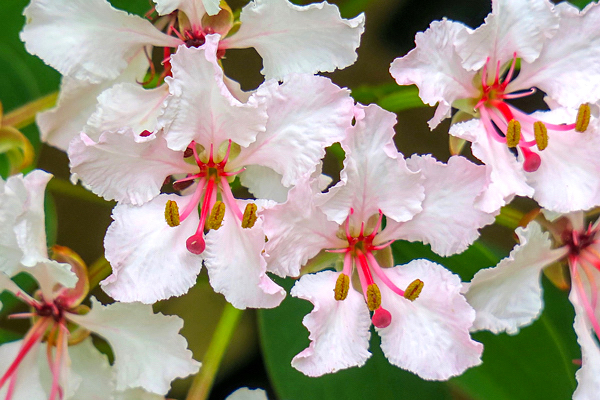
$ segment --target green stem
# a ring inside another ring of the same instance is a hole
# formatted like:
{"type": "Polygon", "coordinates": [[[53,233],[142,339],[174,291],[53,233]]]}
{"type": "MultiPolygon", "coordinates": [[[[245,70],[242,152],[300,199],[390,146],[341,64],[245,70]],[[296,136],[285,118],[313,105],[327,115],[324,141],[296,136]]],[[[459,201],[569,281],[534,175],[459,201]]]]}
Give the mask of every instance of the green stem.
{"type": "Polygon", "coordinates": [[[53,193],[75,198],[85,201],[109,207],[113,207],[115,203],[110,201],[107,201],[83,188],[82,186],[74,185],[70,181],[55,177],[50,180],[47,186],[48,190],[53,193]]]}
{"type": "Polygon", "coordinates": [[[98,285],[100,281],[111,275],[112,269],[108,261],[104,257],[100,257],[99,259],[89,266],[88,270],[88,274],[90,291],[98,285]]]}
{"type": "Polygon", "coordinates": [[[235,308],[231,304],[227,303],[224,308],[221,316],[204,357],[202,367],[199,373],[195,378],[189,391],[186,400],[203,400],[207,399],[211,389],[217,372],[224,355],[239,321],[243,311],[235,308]]]}
{"type": "Polygon", "coordinates": [[[524,213],[509,206],[506,206],[501,209],[500,214],[496,218],[495,222],[499,225],[506,227],[512,230],[516,229],[519,225],[521,221],[525,214],[524,213]]]}
{"type": "Polygon", "coordinates": [[[35,115],[39,112],[43,111],[55,105],[58,96],[58,92],[54,92],[50,94],[28,103],[6,114],[2,119],[2,126],[11,126],[17,129],[27,126],[35,121],[35,115]]]}

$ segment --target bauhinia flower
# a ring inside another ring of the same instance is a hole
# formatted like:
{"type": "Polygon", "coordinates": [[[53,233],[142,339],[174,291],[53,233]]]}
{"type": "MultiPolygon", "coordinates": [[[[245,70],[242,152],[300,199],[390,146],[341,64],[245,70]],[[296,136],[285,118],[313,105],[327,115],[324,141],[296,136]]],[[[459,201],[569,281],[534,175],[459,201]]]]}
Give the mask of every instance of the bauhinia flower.
{"type": "Polygon", "coordinates": [[[417,84],[421,98],[425,103],[439,106],[429,124],[432,129],[450,115],[452,107],[458,110],[449,134],[471,142],[472,153],[489,167],[489,186],[478,200],[478,206],[487,211],[498,209],[516,195],[533,197],[545,208],[558,212],[567,212],[590,208],[600,203],[600,180],[591,178],[600,170],[597,121],[588,129],[591,110],[589,104],[600,100],[600,87],[588,83],[600,80],[600,70],[594,66],[600,62],[600,55],[596,50],[600,44],[600,8],[594,3],[581,11],[565,2],[555,6],[547,0],[492,0],[492,12],[480,27],[473,30],[460,23],[447,20],[433,22],[427,31],[416,34],[416,49],[393,62],[390,71],[400,85],[417,84]],[[545,92],[547,102],[552,108],[565,107],[578,113],[561,110],[555,112],[528,114],[511,104],[511,100],[531,95],[538,90],[545,92]],[[566,186],[569,190],[555,190],[566,186]]]}
{"type": "Polygon", "coordinates": [[[116,83],[126,82],[133,83],[145,81],[146,70],[153,74],[163,67],[153,64],[149,56],[154,48],[163,49],[165,66],[160,78],[170,75],[170,55],[181,45],[197,47],[205,43],[207,35],[219,34],[218,57],[223,58],[227,49],[254,47],[263,59],[263,73],[266,78],[282,80],[293,73],[315,73],[344,68],[354,63],[357,57],[356,52],[364,27],[364,14],[350,20],[342,19],[337,6],[325,3],[297,6],[286,0],[254,0],[242,9],[238,21],[234,21],[234,14],[226,4],[217,0],[154,0],[157,17],[152,21],[114,9],[107,0],[92,0],[85,2],[69,0],[60,3],[46,0],[32,0],[24,12],[27,22],[20,36],[30,53],[37,55],[64,75],[58,107],[39,116],[38,122],[43,138],[54,146],[65,149],[70,141],[79,131],[93,111],[96,97],[104,90],[116,83]]]}
{"type": "Polygon", "coordinates": [[[416,260],[406,265],[392,267],[388,246],[396,239],[419,240],[431,244],[434,250],[445,255],[464,250],[478,236],[477,229],[493,221],[493,217],[473,208],[472,201],[482,190],[485,180],[485,170],[460,157],[453,157],[447,166],[429,156],[412,158],[406,161],[393,144],[395,115],[372,105],[356,107],[357,121],[341,144],[346,154],[340,182],[323,195],[316,189],[314,180],[309,177],[291,189],[286,203],[264,210],[269,270],[283,276],[299,276],[303,265],[312,271],[335,265],[336,270],[303,275],[291,290],[292,295],[311,301],[315,309],[303,320],[310,333],[311,345],[293,359],[292,366],[310,376],[317,376],[350,367],[363,365],[370,355],[368,351],[371,323],[381,336],[382,350],[392,364],[411,371],[426,379],[446,379],[480,363],[481,345],[471,339],[468,332],[475,314],[460,293],[461,279],[438,264],[425,260],[416,260]]]}
{"type": "Polygon", "coordinates": [[[172,78],[166,79],[170,93],[162,106],[154,107],[160,115],[153,126],[142,132],[129,128],[106,130],[95,142],[84,133],[70,145],[69,153],[73,172],[98,194],[120,201],[113,213],[114,223],[110,226],[105,240],[106,256],[113,267],[113,275],[103,282],[104,289],[114,298],[123,301],[141,301],[147,303],[185,293],[194,283],[203,263],[207,267],[212,286],[236,307],[275,307],[286,293],[265,274],[263,219],[255,214],[265,201],[236,200],[229,184],[237,177],[258,198],[285,201],[289,189],[304,173],[312,173],[325,153],[324,148],[343,137],[353,118],[353,102],[347,90],[342,90],[325,78],[308,75],[294,75],[281,85],[275,81],[266,81],[244,104],[234,98],[223,82],[223,73],[216,60],[218,36],[212,34],[201,48],[181,48],[172,58],[172,78]],[[163,181],[173,175],[178,175],[172,187],[181,194],[159,194],[163,181]]]}
{"type": "Polygon", "coordinates": [[[575,317],[574,328],[582,349],[582,367],[577,373],[578,387],[572,398],[579,400],[596,398],[600,387],[600,380],[598,368],[600,360],[600,349],[597,339],[600,335],[600,311],[597,300],[600,289],[600,237],[598,220],[593,224],[585,225],[583,211],[560,216],[554,215],[552,223],[543,217],[541,223],[550,230],[544,233],[537,221],[530,222],[526,228],[517,228],[519,243],[507,258],[503,259],[497,266],[479,271],[470,283],[465,285],[465,295],[470,304],[475,308],[477,315],[473,326],[473,330],[489,330],[495,333],[505,332],[516,335],[520,328],[528,325],[540,315],[543,307],[541,280],[541,272],[546,267],[561,268],[560,276],[564,276],[562,268],[566,268],[571,283],[562,283],[570,292],[569,298],[575,309],[575,317]],[[556,261],[562,261],[563,265],[556,265],[556,261]]]}

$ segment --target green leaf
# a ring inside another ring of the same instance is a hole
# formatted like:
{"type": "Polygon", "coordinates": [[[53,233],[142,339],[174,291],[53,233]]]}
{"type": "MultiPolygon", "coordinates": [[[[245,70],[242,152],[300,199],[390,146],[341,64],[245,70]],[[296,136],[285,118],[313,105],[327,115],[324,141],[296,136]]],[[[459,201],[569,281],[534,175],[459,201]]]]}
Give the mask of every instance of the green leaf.
{"type": "Polygon", "coordinates": [[[15,332],[6,329],[0,328],[0,344],[2,344],[10,342],[21,339],[23,337],[22,336],[15,332]]]}
{"type": "Polygon", "coordinates": [[[399,86],[393,83],[376,86],[362,86],[352,89],[352,96],[357,102],[365,104],[375,103],[387,110],[396,113],[402,111],[426,106],[420,98],[416,86],[399,86]]]}
{"type": "Polygon", "coordinates": [[[581,9],[582,9],[589,4],[594,2],[594,0],[571,0],[570,3],[576,6],[581,9]]]}

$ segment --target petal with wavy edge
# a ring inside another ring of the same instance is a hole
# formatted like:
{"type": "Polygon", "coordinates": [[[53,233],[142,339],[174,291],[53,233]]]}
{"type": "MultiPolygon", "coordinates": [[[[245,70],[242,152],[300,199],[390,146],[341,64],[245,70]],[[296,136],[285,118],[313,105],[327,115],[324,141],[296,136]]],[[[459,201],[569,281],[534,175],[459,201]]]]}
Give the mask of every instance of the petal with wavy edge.
{"type": "Polygon", "coordinates": [[[259,165],[250,165],[245,167],[244,171],[239,175],[241,184],[247,188],[256,198],[272,200],[281,203],[285,202],[288,196],[289,188],[283,186],[281,182],[282,176],[270,168],[259,165]]]}
{"type": "Polygon", "coordinates": [[[581,305],[575,290],[572,290],[569,297],[574,307],[575,311],[574,329],[577,335],[578,342],[581,347],[582,357],[582,363],[581,367],[576,374],[578,385],[573,395],[573,400],[594,400],[600,391],[600,349],[597,342],[594,337],[593,329],[586,316],[585,308],[581,305]]]}
{"type": "Polygon", "coordinates": [[[600,31],[597,27],[600,23],[600,8],[597,4],[593,3],[580,13],[572,11],[573,7],[562,2],[560,7],[556,6],[558,10],[567,10],[560,13],[560,21],[558,33],[546,43],[538,59],[531,64],[523,64],[518,77],[508,86],[507,90],[519,90],[536,87],[543,91],[553,100],[564,106],[575,107],[587,102],[596,103],[600,98],[600,85],[591,85],[590,82],[598,82],[600,78],[600,70],[596,67],[600,62],[600,31]]]}
{"type": "MultiPolygon", "coordinates": [[[[8,186],[4,180],[0,179],[0,271],[12,276],[17,273],[15,272],[19,267],[23,256],[23,252],[19,247],[16,236],[14,231],[14,227],[18,216],[24,212],[24,201],[27,197],[27,191],[23,185],[12,185],[12,188],[8,186]]],[[[23,179],[21,174],[9,179],[23,179]]]]}
{"type": "Polygon", "coordinates": [[[114,8],[106,0],[66,0],[59,3],[51,0],[33,0],[24,10],[27,22],[20,36],[29,52],[38,56],[65,76],[94,83],[117,78],[135,56],[139,52],[147,45],[176,47],[182,41],[162,33],[148,21],[114,8]]]}
{"type": "Polygon", "coordinates": [[[489,184],[475,202],[476,207],[486,212],[493,213],[510,201],[516,195],[531,197],[535,191],[527,184],[525,173],[522,167],[522,160],[515,157],[504,143],[497,142],[487,134],[481,120],[474,119],[469,121],[452,125],[450,129],[450,134],[457,137],[472,141],[471,149],[474,156],[486,164],[489,184]]]}
{"type": "Polygon", "coordinates": [[[426,31],[417,33],[415,38],[416,48],[412,50],[405,56],[394,60],[389,71],[399,85],[406,85],[415,84],[419,89],[419,94],[423,102],[433,106],[438,102],[438,107],[434,116],[429,122],[430,129],[434,129],[442,120],[450,116],[451,105],[455,100],[476,97],[480,94],[473,84],[474,72],[467,71],[462,65],[462,61],[455,49],[456,36],[461,32],[469,30],[465,25],[445,19],[441,21],[434,21],[426,31]]]}
{"type": "MultiPolygon", "coordinates": [[[[17,378],[14,391],[13,390],[12,399],[43,400],[48,400],[48,395],[42,385],[40,377],[40,370],[38,364],[40,343],[38,341],[31,349],[21,362],[17,371],[17,378]]],[[[11,342],[0,345],[0,360],[4,360],[0,365],[0,377],[4,374],[10,365],[10,362],[15,359],[23,343],[22,340],[11,342]]],[[[7,395],[8,381],[0,390],[0,398],[5,399],[7,395]]]]}
{"type": "Polygon", "coordinates": [[[242,103],[231,94],[223,81],[223,72],[216,59],[216,51],[220,35],[207,35],[205,44],[199,48],[181,46],[171,58],[173,76],[165,79],[169,86],[170,96],[166,99],[164,115],[159,120],[159,125],[165,126],[165,137],[172,150],[185,150],[193,139],[208,149],[211,143],[217,148],[221,143],[230,139],[241,146],[247,146],[255,140],[257,133],[264,132],[267,116],[264,105],[251,96],[247,103],[242,103]]]}
{"type": "Polygon", "coordinates": [[[325,2],[303,6],[297,6],[286,0],[255,0],[243,8],[240,16],[241,26],[238,32],[223,41],[223,46],[229,48],[241,48],[254,47],[263,60],[262,72],[266,79],[284,80],[287,75],[294,73],[304,73],[331,72],[338,68],[342,69],[354,63],[357,58],[356,50],[360,44],[360,38],[364,30],[364,13],[351,20],[341,19],[338,7],[325,2]]]}
{"type": "Polygon", "coordinates": [[[325,271],[315,274],[305,275],[295,284],[291,291],[292,296],[310,301],[315,306],[309,315],[304,317],[303,324],[309,331],[310,346],[294,357],[291,365],[306,375],[314,377],[355,366],[362,366],[372,354],[368,351],[370,335],[369,329],[371,324],[369,312],[362,295],[351,287],[347,297],[344,301],[336,301],[333,293],[339,273],[331,271],[325,271]]]}
{"type": "Polygon", "coordinates": [[[69,346],[68,350],[71,363],[70,369],[81,378],[78,386],[73,396],[74,399],[98,400],[111,399],[114,388],[113,373],[112,368],[108,362],[107,356],[101,353],[94,346],[90,337],[75,345],[69,346]]]}
{"type": "Polygon", "coordinates": [[[397,152],[393,140],[396,115],[386,111],[374,104],[367,107],[357,106],[365,111],[365,118],[361,119],[349,130],[346,138],[340,142],[346,154],[343,169],[340,174],[340,182],[332,188],[323,196],[324,202],[321,207],[330,219],[342,225],[352,207],[354,210],[353,218],[363,223],[380,210],[388,217],[398,222],[406,221],[422,210],[421,203],[424,197],[424,192],[420,175],[409,170],[401,153],[397,152]]]}
{"type": "Polygon", "coordinates": [[[199,222],[198,214],[193,212],[177,227],[167,226],[164,215],[167,200],[176,201],[180,210],[184,210],[192,196],[160,195],[142,206],[119,204],[113,210],[113,223],[109,226],[104,242],[106,257],[113,269],[113,274],[100,283],[104,291],[116,300],[128,302],[139,301],[148,304],[167,298],[184,294],[195,284],[202,265],[202,257],[189,252],[186,247],[186,239],[195,233],[199,222]]]}
{"type": "Polygon", "coordinates": [[[184,12],[194,27],[195,26],[201,26],[202,17],[206,14],[213,15],[217,14],[220,10],[220,0],[201,0],[203,1],[195,0],[153,0],[156,5],[155,8],[159,15],[166,15],[176,10],[180,10],[184,12]]]}
{"type": "Polygon", "coordinates": [[[60,286],[71,288],[75,287],[78,280],[77,275],[72,270],[72,266],[66,263],[62,263],[52,260],[44,260],[31,267],[23,268],[22,270],[32,275],[37,281],[39,283],[40,289],[45,299],[53,299],[53,290],[58,283],[60,286]]]}
{"type": "Polygon", "coordinates": [[[483,346],[470,338],[469,329],[475,317],[475,312],[460,293],[461,285],[460,278],[440,265],[426,260],[415,260],[407,264],[384,270],[391,281],[403,289],[416,279],[422,280],[424,285],[420,296],[412,302],[396,294],[376,278],[381,291],[382,304],[392,315],[391,324],[385,328],[375,328],[381,337],[381,347],[388,360],[395,365],[410,371],[427,380],[446,380],[453,376],[462,374],[466,369],[480,364],[483,346]]]}
{"type": "Polygon", "coordinates": [[[234,392],[229,395],[225,400],[268,400],[267,395],[265,391],[261,389],[240,388],[234,392]]]}
{"type": "Polygon", "coordinates": [[[490,65],[495,67],[498,60],[502,64],[511,60],[515,53],[526,62],[531,63],[538,57],[547,39],[554,35],[558,27],[558,17],[553,11],[551,2],[547,0],[492,0],[492,13],[487,16],[484,24],[473,31],[464,31],[459,33],[457,37],[456,46],[458,52],[462,58],[464,67],[470,70],[477,70],[481,68],[489,57],[490,65]]]}
{"type": "Polygon", "coordinates": [[[290,190],[287,202],[264,210],[262,214],[265,220],[263,227],[266,235],[269,239],[266,246],[268,270],[280,276],[299,276],[301,266],[324,249],[342,248],[349,245],[346,242],[336,237],[340,225],[328,220],[326,215],[315,205],[315,182],[306,177],[290,190]]]}
{"type": "Polygon", "coordinates": [[[529,324],[538,317],[543,306],[540,276],[542,269],[566,255],[567,248],[552,250],[548,232],[542,232],[540,226],[535,222],[531,222],[526,229],[517,228],[516,233],[518,235],[520,244],[513,249],[508,257],[504,259],[496,266],[481,270],[475,275],[470,283],[465,285],[465,296],[467,300],[475,309],[477,314],[472,330],[488,330],[494,333],[506,332],[510,334],[516,334],[520,328],[529,324]]]}
{"type": "Polygon", "coordinates": [[[282,175],[282,184],[287,187],[291,186],[304,174],[313,172],[321,159],[325,154],[325,147],[343,139],[351,125],[354,114],[354,102],[347,89],[341,89],[327,78],[309,75],[293,75],[281,86],[274,81],[269,81],[257,90],[257,97],[266,99],[268,119],[265,132],[258,135],[256,141],[241,151],[240,155],[231,162],[231,168],[239,168],[245,165],[257,164],[269,167],[282,175]]]}
{"type": "Polygon", "coordinates": [[[401,239],[412,241],[420,241],[426,244],[430,244],[433,251],[443,256],[447,256],[462,252],[479,237],[478,229],[495,221],[494,214],[486,213],[475,208],[474,203],[475,198],[481,193],[487,182],[485,166],[477,166],[461,156],[452,156],[446,164],[436,161],[431,155],[421,156],[413,155],[407,162],[409,168],[416,172],[420,172],[426,178],[422,183],[425,189],[425,198],[422,205],[423,210],[408,221],[399,223],[388,219],[386,227],[377,237],[377,241],[382,243],[390,240],[401,239]]]}
{"type": "Polygon", "coordinates": [[[153,313],[152,306],[138,303],[115,303],[104,306],[92,296],[90,313],[83,315],[68,314],[68,318],[79,325],[96,333],[106,339],[112,349],[115,356],[114,368],[116,375],[116,389],[122,391],[130,388],[141,387],[149,391],[160,394],[167,394],[172,379],[185,377],[198,371],[201,364],[192,359],[192,352],[188,350],[185,338],[178,333],[184,324],[179,317],[153,313]]]}
{"type": "Polygon", "coordinates": [[[164,137],[158,136],[140,137],[129,128],[103,132],[97,144],[83,132],[79,138],[72,141],[69,147],[69,152],[71,172],[76,174],[92,191],[108,200],[115,200],[128,204],[141,205],[158,195],[166,177],[175,173],[198,172],[198,168],[184,162],[183,152],[174,151],[168,148],[164,137]]]}
{"type": "MultiPolygon", "coordinates": [[[[203,254],[205,265],[208,271],[210,283],[215,291],[224,295],[227,301],[235,307],[240,309],[251,308],[272,308],[278,306],[286,295],[285,290],[272,281],[266,274],[267,266],[262,253],[265,246],[265,236],[262,217],[259,217],[252,228],[242,228],[239,219],[234,215],[228,203],[222,226],[217,230],[211,230],[206,236],[206,249],[203,254]]],[[[237,201],[238,207],[243,210],[247,201],[237,201]]]]}

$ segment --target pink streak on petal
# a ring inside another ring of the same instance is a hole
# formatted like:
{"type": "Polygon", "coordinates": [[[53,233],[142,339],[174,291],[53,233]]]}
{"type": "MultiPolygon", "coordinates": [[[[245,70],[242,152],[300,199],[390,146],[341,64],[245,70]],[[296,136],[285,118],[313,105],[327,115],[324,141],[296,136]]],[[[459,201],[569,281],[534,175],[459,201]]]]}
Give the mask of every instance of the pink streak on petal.
{"type": "Polygon", "coordinates": [[[240,221],[243,219],[243,214],[238,206],[234,197],[231,191],[231,189],[226,177],[222,176],[221,179],[221,193],[226,206],[232,210],[236,216],[240,221]]]}
{"type": "Polygon", "coordinates": [[[190,201],[182,213],[180,217],[180,221],[184,221],[191,213],[192,211],[196,209],[201,197],[205,187],[206,183],[206,179],[202,177],[198,182],[196,189],[190,201]]]}

